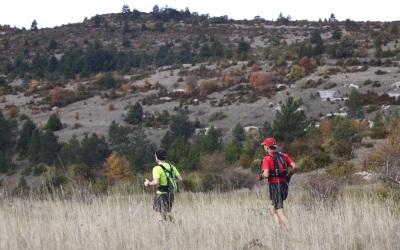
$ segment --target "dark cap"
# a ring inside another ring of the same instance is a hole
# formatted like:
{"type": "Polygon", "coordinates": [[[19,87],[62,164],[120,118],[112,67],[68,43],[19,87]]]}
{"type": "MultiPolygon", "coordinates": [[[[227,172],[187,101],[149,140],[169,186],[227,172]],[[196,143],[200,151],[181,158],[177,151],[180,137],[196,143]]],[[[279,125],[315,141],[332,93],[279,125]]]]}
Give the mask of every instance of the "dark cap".
{"type": "Polygon", "coordinates": [[[163,149],[158,149],[156,152],[156,156],[158,160],[165,160],[166,158],[166,151],[163,149]]]}

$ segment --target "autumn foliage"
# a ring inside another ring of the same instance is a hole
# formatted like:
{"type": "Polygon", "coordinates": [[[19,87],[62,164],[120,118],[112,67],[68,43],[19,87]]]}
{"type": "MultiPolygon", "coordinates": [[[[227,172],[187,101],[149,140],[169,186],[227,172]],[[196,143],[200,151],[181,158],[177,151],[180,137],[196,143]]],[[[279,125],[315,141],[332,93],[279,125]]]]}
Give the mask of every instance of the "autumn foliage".
{"type": "Polygon", "coordinates": [[[114,151],[107,159],[105,163],[104,164],[104,168],[106,172],[106,176],[116,179],[124,179],[130,177],[129,164],[127,161],[124,156],[119,156],[117,152],[114,151]]]}
{"type": "Polygon", "coordinates": [[[31,83],[31,88],[33,89],[37,89],[39,85],[39,81],[35,80],[34,79],[31,83]]]}
{"type": "Polygon", "coordinates": [[[50,104],[53,106],[61,106],[59,107],[65,106],[71,102],[75,97],[75,95],[73,91],[56,86],[50,93],[50,104]]]}
{"type": "Polygon", "coordinates": [[[254,72],[250,74],[249,82],[250,82],[254,89],[259,90],[264,90],[271,86],[273,86],[272,78],[272,74],[271,73],[263,72],[257,71],[259,72],[254,72]]]}

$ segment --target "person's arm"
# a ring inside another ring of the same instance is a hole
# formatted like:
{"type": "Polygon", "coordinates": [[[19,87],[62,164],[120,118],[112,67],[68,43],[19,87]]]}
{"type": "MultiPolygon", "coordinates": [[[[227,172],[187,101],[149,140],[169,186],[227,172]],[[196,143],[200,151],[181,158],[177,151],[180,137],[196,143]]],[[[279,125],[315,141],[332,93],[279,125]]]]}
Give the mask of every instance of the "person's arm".
{"type": "Polygon", "coordinates": [[[269,170],[267,169],[265,169],[262,171],[262,175],[264,179],[268,178],[269,176],[269,170]]]}
{"type": "Polygon", "coordinates": [[[146,181],[144,183],[145,187],[152,186],[154,186],[158,184],[159,182],[159,178],[155,178],[151,181],[150,181],[146,179],[146,181]]]}
{"type": "Polygon", "coordinates": [[[177,182],[181,182],[182,180],[182,179],[181,175],[180,175],[176,176],[176,178],[177,182]]]}
{"type": "Polygon", "coordinates": [[[293,162],[289,165],[291,166],[290,171],[287,176],[287,177],[291,178],[294,173],[295,173],[297,166],[295,162],[293,162]]]}

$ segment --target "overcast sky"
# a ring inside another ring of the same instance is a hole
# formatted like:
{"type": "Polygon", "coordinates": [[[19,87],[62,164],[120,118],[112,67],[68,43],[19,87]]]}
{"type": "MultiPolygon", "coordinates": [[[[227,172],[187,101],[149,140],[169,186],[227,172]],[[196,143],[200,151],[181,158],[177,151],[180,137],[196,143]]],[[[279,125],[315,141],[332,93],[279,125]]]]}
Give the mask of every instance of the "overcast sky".
{"type": "Polygon", "coordinates": [[[166,6],[179,10],[185,10],[187,6],[191,12],[197,12],[200,14],[209,14],[210,17],[227,15],[229,18],[237,20],[244,19],[252,20],[256,15],[268,20],[276,20],[280,13],[285,17],[290,16],[292,20],[304,20],[315,21],[328,19],[332,12],[339,21],[349,19],[355,21],[400,21],[400,14],[398,0],[361,1],[357,0],[287,0],[283,1],[259,0],[236,0],[232,1],[222,0],[202,0],[198,1],[176,0],[160,0],[156,1],[150,0],[129,1],[125,0],[98,0],[94,1],[86,0],[2,0],[0,7],[0,24],[20,28],[24,27],[30,29],[33,20],[37,20],[38,28],[43,28],[59,26],[65,24],[82,22],[85,17],[90,18],[97,14],[120,13],[123,5],[128,5],[131,10],[136,9],[142,12],[150,13],[156,4],[161,8],[166,6]]]}

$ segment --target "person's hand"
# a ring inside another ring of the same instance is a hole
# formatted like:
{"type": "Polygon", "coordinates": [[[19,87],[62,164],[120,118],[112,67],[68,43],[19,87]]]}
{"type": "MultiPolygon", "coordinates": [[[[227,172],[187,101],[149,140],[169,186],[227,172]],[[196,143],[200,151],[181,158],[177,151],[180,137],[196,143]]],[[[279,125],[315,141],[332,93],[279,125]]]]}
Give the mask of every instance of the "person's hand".
{"type": "Polygon", "coordinates": [[[286,182],[289,183],[290,183],[291,178],[292,177],[288,175],[287,177],[286,175],[286,182]]]}
{"type": "Polygon", "coordinates": [[[261,172],[258,176],[258,180],[260,181],[265,178],[263,176],[261,172]]]}
{"type": "Polygon", "coordinates": [[[147,179],[145,179],[144,186],[147,187],[149,186],[149,180],[147,179]]]}

